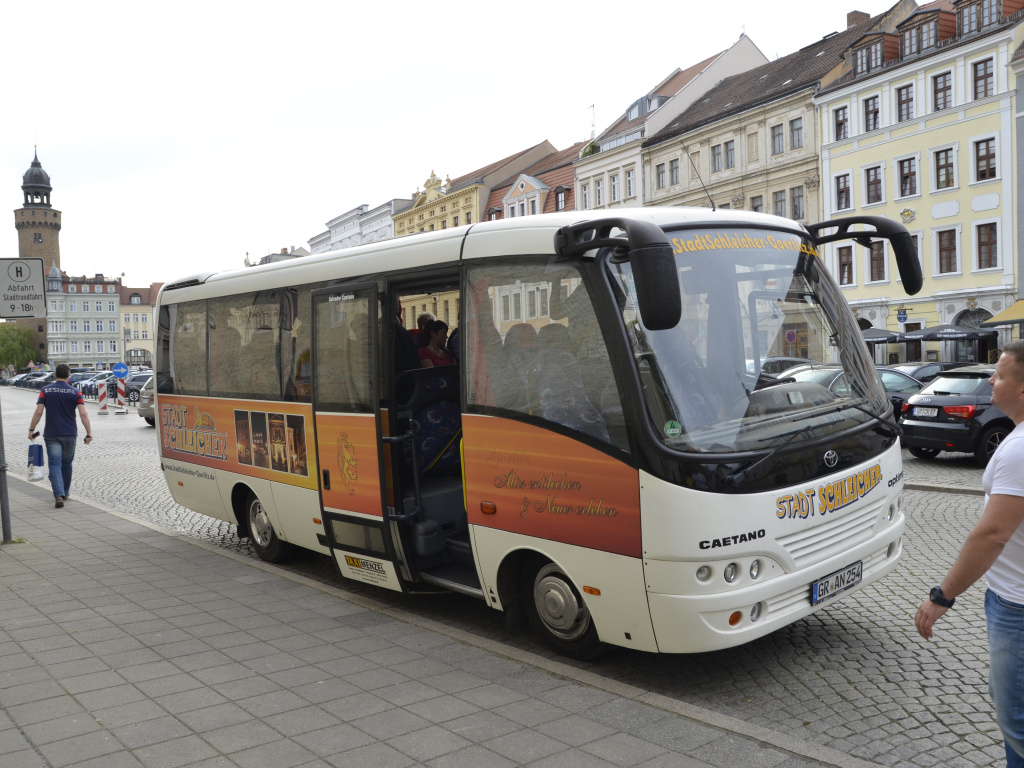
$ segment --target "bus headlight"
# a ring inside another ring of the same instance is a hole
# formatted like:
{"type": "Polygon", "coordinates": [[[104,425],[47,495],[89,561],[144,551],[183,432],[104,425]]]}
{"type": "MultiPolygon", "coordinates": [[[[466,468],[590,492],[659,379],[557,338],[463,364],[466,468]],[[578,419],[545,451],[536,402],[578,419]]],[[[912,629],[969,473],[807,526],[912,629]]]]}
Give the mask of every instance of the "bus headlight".
{"type": "Polygon", "coordinates": [[[704,582],[708,581],[711,577],[711,568],[706,565],[702,565],[697,569],[696,576],[699,581],[704,582]]]}
{"type": "Polygon", "coordinates": [[[736,563],[729,563],[725,568],[723,573],[726,583],[732,583],[736,578],[738,569],[736,563]]]}
{"type": "Polygon", "coordinates": [[[759,602],[753,605],[750,611],[750,618],[751,622],[756,622],[760,618],[762,611],[762,603],[759,602]]]}
{"type": "Polygon", "coordinates": [[[759,559],[754,559],[751,563],[749,569],[749,574],[751,579],[757,579],[760,573],[761,564],[759,559]]]}

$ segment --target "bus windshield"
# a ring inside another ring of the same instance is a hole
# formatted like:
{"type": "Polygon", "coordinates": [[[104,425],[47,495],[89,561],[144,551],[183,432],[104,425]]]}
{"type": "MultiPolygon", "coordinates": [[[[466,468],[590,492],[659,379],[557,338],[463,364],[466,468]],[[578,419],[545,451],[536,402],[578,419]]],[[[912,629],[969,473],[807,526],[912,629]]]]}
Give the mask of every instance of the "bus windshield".
{"type": "Polygon", "coordinates": [[[655,332],[645,328],[638,311],[630,263],[613,259],[609,263],[636,365],[647,411],[663,444],[683,452],[729,453],[772,449],[787,442],[823,438],[885,414],[889,404],[854,317],[820,260],[814,242],[793,232],[752,229],[667,231],[674,250],[682,297],[682,316],[676,327],[655,332]],[[786,367],[802,364],[810,366],[830,365],[833,376],[788,377],[786,367]]]}

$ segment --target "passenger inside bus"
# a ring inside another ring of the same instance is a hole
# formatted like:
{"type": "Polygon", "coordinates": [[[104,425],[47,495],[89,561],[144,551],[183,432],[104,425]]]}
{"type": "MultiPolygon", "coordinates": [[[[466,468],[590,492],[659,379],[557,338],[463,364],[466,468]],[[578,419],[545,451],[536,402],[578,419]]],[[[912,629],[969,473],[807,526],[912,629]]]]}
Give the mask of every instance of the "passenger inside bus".
{"type": "Polygon", "coordinates": [[[455,356],[445,347],[448,335],[448,325],[441,320],[432,320],[426,324],[421,334],[426,336],[428,340],[427,345],[419,347],[418,354],[420,365],[424,368],[438,367],[456,364],[455,356]]]}

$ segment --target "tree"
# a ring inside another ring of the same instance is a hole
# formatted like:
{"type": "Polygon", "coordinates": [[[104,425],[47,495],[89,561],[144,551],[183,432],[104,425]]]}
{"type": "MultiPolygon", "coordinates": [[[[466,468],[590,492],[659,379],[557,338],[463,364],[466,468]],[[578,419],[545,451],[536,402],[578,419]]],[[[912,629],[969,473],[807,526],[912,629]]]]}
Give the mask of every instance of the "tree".
{"type": "Polygon", "coordinates": [[[15,370],[19,370],[27,365],[35,356],[31,341],[31,331],[12,322],[0,323],[0,366],[5,368],[9,365],[14,365],[15,370]]]}

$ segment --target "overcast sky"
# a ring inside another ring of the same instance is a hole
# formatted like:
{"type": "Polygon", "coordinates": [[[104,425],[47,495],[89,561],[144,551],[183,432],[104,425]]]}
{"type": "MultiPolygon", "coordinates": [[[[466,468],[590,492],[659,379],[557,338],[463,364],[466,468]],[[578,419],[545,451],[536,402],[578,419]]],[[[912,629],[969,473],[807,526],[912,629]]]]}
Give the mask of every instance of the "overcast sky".
{"type": "MultiPolygon", "coordinates": [[[[32,162],[34,144],[53,187],[51,203],[62,212],[61,267],[70,274],[124,275],[125,284],[138,287],[198,272],[241,268],[247,253],[253,260],[282,248],[305,246],[329,219],[365,202],[373,207],[395,197],[410,197],[431,173],[454,178],[548,138],[559,150],[590,137],[593,109],[597,133],[666,76],[731,46],[744,31],[769,59],[786,55],[846,26],[847,11],[883,12],[896,0],[856,0],[851,4],[735,0],[731,3],[653,0],[642,4],[562,2],[519,5],[394,3],[284,2],[72,3],[5,3],[0,46],[6,110],[0,124],[0,191],[12,212],[22,206],[21,178],[32,162]]],[[[7,236],[0,238],[0,259],[17,257],[17,235],[10,215],[7,236]]]]}

